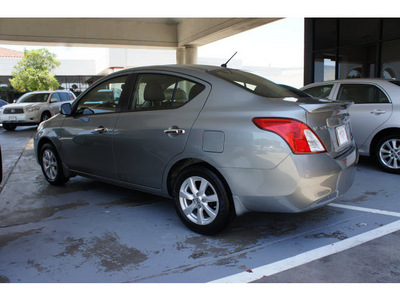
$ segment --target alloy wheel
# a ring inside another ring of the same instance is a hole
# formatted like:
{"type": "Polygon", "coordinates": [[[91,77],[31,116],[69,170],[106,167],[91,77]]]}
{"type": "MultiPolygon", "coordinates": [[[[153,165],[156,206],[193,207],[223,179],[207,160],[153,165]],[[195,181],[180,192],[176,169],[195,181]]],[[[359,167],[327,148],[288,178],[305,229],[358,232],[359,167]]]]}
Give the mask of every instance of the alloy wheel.
{"type": "Polygon", "coordinates": [[[382,163],[387,167],[395,170],[400,169],[400,139],[394,138],[393,139],[389,139],[382,144],[379,150],[379,156],[382,163]]]}
{"type": "Polygon", "coordinates": [[[218,215],[219,207],[219,199],[216,191],[212,184],[207,180],[205,178],[197,176],[193,176],[186,179],[181,185],[179,192],[179,203],[184,214],[190,221],[198,225],[206,225],[212,223],[218,215]]]}
{"type": "Polygon", "coordinates": [[[47,149],[43,152],[42,161],[42,163],[44,171],[49,180],[53,181],[56,180],[57,175],[58,173],[58,169],[57,160],[55,155],[51,150],[47,149]]]}

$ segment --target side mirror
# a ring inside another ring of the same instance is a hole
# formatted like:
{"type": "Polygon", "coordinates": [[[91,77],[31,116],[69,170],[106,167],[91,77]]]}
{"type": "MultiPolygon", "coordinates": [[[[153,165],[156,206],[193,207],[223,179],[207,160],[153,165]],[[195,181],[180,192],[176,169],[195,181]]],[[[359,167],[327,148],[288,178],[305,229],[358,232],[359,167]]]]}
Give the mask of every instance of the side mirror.
{"type": "Polygon", "coordinates": [[[65,103],[61,105],[60,112],[63,115],[70,116],[72,113],[72,107],[70,103],[65,103]]]}
{"type": "Polygon", "coordinates": [[[59,101],[58,100],[57,98],[51,98],[50,103],[54,103],[59,101]]]}
{"type": "Polygon", "coordinates": [[[15,99],[14,98],[13,103],[16,103],[18,101],[15,99]]]}

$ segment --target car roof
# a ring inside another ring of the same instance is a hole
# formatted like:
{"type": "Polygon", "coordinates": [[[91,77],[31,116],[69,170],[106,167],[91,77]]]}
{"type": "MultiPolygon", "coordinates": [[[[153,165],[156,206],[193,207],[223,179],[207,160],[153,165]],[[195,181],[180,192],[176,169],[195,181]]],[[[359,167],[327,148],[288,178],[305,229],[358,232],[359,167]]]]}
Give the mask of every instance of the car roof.
{"type": "Polygon", "coordinates": [[[218,66],[206,65],[188,65],[172,64],[170,65],[161,65],[145,66],[125,69],[120,71],[109,74],[109,76],[112,75],[122,74],[135,72],[140,71],[168,71],[188,74],[189,75],[194,75],[194,76],[202,74],[203,76],[208,71],[222,69],[226,69],[218,66]]]}
{"type": "Polygon", "coordinates": [[[64,92],[71,93],[70,91],[66,90],[56,90],[54,91],[35,91],[24,93],[27,94],[34,94],[49,93],[60,92],[64,92]]]}
{"type": "Polygon", "coordinates": [[[306,85],[307,87],[310,86],[315,86],[331,84],[340,83],[377,83],[377,84],[385,82],[398,81],[397,79],[376,78],[375,78],[354,78],[350,79],[342,79],[325,81],[317,82],[306,85]]]}

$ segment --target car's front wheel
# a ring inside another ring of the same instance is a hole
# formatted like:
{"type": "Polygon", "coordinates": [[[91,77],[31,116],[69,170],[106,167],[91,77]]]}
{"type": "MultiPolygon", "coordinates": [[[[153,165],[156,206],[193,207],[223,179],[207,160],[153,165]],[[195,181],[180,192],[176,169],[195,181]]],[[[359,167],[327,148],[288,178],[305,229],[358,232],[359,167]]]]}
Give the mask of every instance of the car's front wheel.
{"type": "Polygon", "coordinates": [[[3,123],[3,128],[8,131],[12,131],[16,129],[17,125],[13,124],[11,124],[3,123]]]}
{"type": "Polygon", "coordinates": [[[174,201],[177,212],[180,218],[185,225],[192,230],[199,233],[209,235],[217,234],[227,227],[235,215],[230,193],[220,178],[212,171],[206,168],[199,166],[195,166],[184,169],[179,175],[176,181],[174,189],[174,201]]]}
{"type": "Polygon", "coordinates": [[[46,111],[47,112],[43,112],[41,116],[41,120],[40,121],[42,122],[47,120],[52,117],[51,116],[51,115],[50,113],[46,111]]]}
{"type": "Polygon", "coordinates": [[[49,144],[45,144],[41,149],[40,154],[40,160],[42,171],[46,179],[50,184],[55,185],[62,185],[68,181],[70,177],[66,177],[63,171],[62,163],[60,158],[58,154],[53,145],[49,144]]]}
{"type": "Polygon", "coordinates": [[[400,134],[394,134],[385,137],[380,140],[377,145],[375,152],[375,159],[383,169],[383,170],[387,172],[400,174],[400,134]]]}

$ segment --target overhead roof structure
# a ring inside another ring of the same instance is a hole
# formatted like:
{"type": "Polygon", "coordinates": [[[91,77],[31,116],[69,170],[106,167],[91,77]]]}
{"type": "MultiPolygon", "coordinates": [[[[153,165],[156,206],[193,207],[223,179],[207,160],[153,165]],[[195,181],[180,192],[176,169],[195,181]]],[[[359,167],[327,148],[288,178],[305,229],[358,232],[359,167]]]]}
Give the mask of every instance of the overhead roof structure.
{"type": "Polygon", "coordinates": [[[197,47],[261,26],[280,19],[281,18],[0,18],[0,43],[6,44],[41,45],[52,45],[75,46],[126,47],[133,48],[138,47],[172,49],[177,49],[177,61],[185,62],[184,55],[188,56],[186,63],[193,63],[197,55],[197,47]]]}

